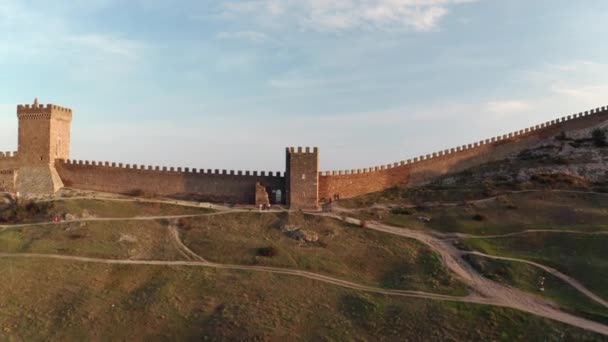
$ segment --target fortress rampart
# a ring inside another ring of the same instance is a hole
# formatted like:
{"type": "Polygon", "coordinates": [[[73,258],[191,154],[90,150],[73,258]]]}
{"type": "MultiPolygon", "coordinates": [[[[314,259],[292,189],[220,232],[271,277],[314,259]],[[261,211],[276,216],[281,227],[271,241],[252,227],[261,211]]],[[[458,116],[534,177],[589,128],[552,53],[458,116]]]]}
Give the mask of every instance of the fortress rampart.
{"type": "Polygon", "coordinates": [[[178,168],[90,161],[58,160],[55,166],[61,178],[66,186],[82,189],[114,193],[131,193],[140,192],[180,198],[194,198],[205,201],[235,203],[251,204],[255,203],[256,183],[260,183],[267,189],[272,204],[283,204],[285,191],[285,176],[280,172],[237,171],[231,170],[178,168]]]}
{"type": "Polygon", "coordinates": [[[15,168],[19,165],[19,161],[17,152],[0,152],[0,167],[5,168],[15,168]]]}
{"type": "Polygon", "coordinates": [[[363,169],[319,172],[319,150],[315,148],[290,147],[285,150],[285,173],[277,172],[238,171],[214,169],[198,169],[150,166],[104,162],[69,160],[72,110],[54,105],[41,106],[35,101],[33,105],[18,105],[17,112],[19,123],[19,139],[18,152],[0,153],[0,191],[18,192],[25,195],[53,193],[65,185],[73,188],[114,193],[143,193],[216,202],[251,204],[257,203],[256,198],[266,199],[265,189],[271,204],[286,204],[292,209],[317,210],[320,204],[334,199],[354,197],[398,186],[415,186],[427,183],[441,176],[459,172],[478,165],[507,158],[559,133],[591,128],[608,120],[608,108],[604,107],[554,120],[503,135],[394,163],[363,169]]]}
{"type": "Polygon", "coordinates": [[[339,198],[347,198],[384,190],[396,186],[414,186],[426,183],[446,174],[456,173],[481,164],[502,159],[520,152],[544,139],[552,137],[561,132],[590,128],[608,120],[608,107],[602,107],[593,110],[564,117],[514,132],[473,143],[444,150],[391,164],[362,169],[320,172],[319,177],[319,198],[321,202],[339,198]]]}
{"type": "Polygon", "coordinates": [[[0,192],[6,192],[13,193],[15,190],[16,171],[13,169],[4,169],[0,170],[0,192]]]}

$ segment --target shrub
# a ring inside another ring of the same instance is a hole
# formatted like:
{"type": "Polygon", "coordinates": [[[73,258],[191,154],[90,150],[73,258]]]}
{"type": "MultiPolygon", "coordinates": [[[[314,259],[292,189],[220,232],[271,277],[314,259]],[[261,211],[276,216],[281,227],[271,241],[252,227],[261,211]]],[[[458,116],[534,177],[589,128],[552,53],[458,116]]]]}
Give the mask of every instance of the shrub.
{"type": "Polygon", "coordinates": [[[605,130],[600,129],[596,129],[592,131],[592,140],[595,146],[598,147],[603,147],[607,145],[606,140],[606,134],[605,130]]]}
{"type": "Polygon", "coordinates": [[[398,215],[410,215],[414,214],[414,211],[408,208],[399,207],[391,209],[391,214],[398,215]]]}
{"type": "Polygon", "coordinates": [[[54,204],[50,202],[17,201],[0,212],[0,222],[11,223],[19,223],[32,220],[38,218],[49,218],[55,216],[54,208],[54,204]]]}
{"type": "Polygon", "coordinates": [[[518,155],[517,158],[521,160],[531,160],[536,158],[532,152],[531,150],[523,150],[525,151],[521,151],[518,155]]]}
{"type": "Polygon", "coordinates": [[[484,215],[480,214],[475,214],[473,217],[474,220],[479,221],[484,221],[486,219],[484,215]]]}
{"type": "Polygon", "coordinates": [[[554,188],[560,186],[573,186],[586,188],[588,186],[588,182],[583,178],[563,173],[538,173],[531,176],[530,180],[534,182],[554,188]]]}
{"type": "Polygon", "coordinates": [[[267,257],[273,257],[277,255],[278,254],[278,250],[276,248],[272,247],[263,247],[257,249],[257,254],[258,256],[267,257]]]}
{"type": "Polygon", "coordinates": [[[192,228],[190,224],[189,220],[188,220],[184,218],[179,218],[177,221],[176,225],[179,229],[184,230],[189,230],[192,228]]]}
{"type": "Polygon", "coordinates": [[[557,136],[556,134],[555,140],[562,141],[568,140],[568,138],[565,132],[564,131],[560,132],[557,136]]]}
{"type": "Polygon", "coordinates": [[[506,182],[510,181],[510,177],[506,175],[502,175],[496,175],[494,178],[495,181],[500,182],[506,182]]]}
{"type": "Polygon", "coordinates": [[[554,163],[558,165],[568,165],[570,164],[570,160],[566,158],[560,156],[553,158],[554,163]]]}
{"type": "Polygon", "coordinates": [[[497,195],[498,193],[493,183],[484,183],[482,192],[485,197],[492,197],[497,195]]]}
{"type": "Polygon", "coordinates": [[[126,192],[123,194],[129,196],[134,197],[140,197],[144,195],[144,191],[140,189],[133,189],[131,190],[126,192]]]}

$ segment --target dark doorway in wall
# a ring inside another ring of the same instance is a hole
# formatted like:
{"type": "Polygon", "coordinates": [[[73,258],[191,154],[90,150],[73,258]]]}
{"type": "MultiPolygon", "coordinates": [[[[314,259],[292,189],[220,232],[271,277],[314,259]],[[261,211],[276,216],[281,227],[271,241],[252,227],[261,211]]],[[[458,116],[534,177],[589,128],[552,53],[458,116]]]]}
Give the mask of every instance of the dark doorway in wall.
{"type": "Polygon", "coordinates": [[[275,204],[282,204],[283,202],[283,194],[281,190],[279,189],[275,190],[272,190],[272,195],[273,193],[272,199],[272,203],[275,204]]]}

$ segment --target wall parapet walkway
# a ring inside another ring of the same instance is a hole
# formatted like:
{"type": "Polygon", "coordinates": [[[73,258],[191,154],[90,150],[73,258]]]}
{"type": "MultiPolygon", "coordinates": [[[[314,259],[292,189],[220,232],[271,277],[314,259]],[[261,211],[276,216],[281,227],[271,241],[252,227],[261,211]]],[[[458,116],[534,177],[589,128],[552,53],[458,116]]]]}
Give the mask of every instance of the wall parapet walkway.
{"type": "Polygon", "coordinates": [[[5,169],[11,169],[15,168],[19,166],[19,162],[18,153],[16,152],[0,152],[0,170],[5,169]]]}
{"type": "Polygon", "coordinates": [[[131,164],[104,161],[74,160],[70,159],[66,160],[58,159],[56,163],[80,166],[94,166],[99,167],[121,169],[151,172],[183,173],[190,174],[221,175],[243,176],[262,177],[269,177],[284,178],[284,172],[260,171],[239,171],[224,169],[204,169],[184,167],[173,167],[131,164]]]}

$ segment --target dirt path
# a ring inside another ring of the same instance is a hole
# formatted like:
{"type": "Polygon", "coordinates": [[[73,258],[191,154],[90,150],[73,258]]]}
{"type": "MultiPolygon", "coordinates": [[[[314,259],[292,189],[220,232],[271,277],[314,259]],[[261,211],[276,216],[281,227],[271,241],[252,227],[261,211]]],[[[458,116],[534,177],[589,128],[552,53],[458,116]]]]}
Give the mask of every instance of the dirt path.
{"type": "MultiPolygon", "coordinates": [[[[608,330],[607,326],[578,317],[561,311],[552,303],[538,296],[513,288],[497,283],[483,276],[462,258],[462,252],[455,248],[450,242],[436,237],[422,231],[408,229],[399,227],[395,227],[375,222],[366,222],[366,228],[386,233],[414,239],[428,246],[439,255],[445,266],[465,282],[476,293],[497,303],[492,305],[508,307],[583,328],[592,330],[600,326],[602,330],[608,330]]],[[[352,224],[361,225],[360,220],[345,217],[344,221],[352,224]]],[[[318,215],[343,220],[340,216],[327,213],[317,214],[318,215]]],[[[586,290],[591,294],[601,300],[602,299],[586,290]]]]}
{"type": "Polygon", "coordinates": [[[177,227],[173,225],[169,225],[168,229],[177,249],[182,255],[186,257],[187,260],[193,260],[202,262],[209,263],[209,262],[199,255],[195,253],[188,247],[184,244],[179,234],[177,227]]]}
{"type": "Polygon", "coordinates": [[[532,309],[522,308],[500,299],[472,295],[465,297],[460,297],[427,293],[418,291],[392,290],[363,285],[344,280],[305,271],[258,266],[247,266],[213,263],[202,261],[168,261],[146,260],[122,260],[106,259],[50,254],[18,253],[0,253],[0,258],[28,258],[45,259],[102,264],[168,266],[206,267],[219,269],[263,272],[286,275],[297,276],[338,286],[349,289],[385,295],[456,302],[499,306],[511,308],[548,318],[601,334],[608,336],[608,326],[564,313],[555,309],[549,308],[541,312],[532,309]]]}
{"type": "MultiPolygon", "coordinates": [[[[482,198],[474,200],[470,200],[455,202],[424,202],[424,207],[453,207],[462,205],[464,203],[470,204],[490,202],[509,195],[516,194],[539,193],[558,193],[581,194],[604,196],[608,196],[608,193],[601,192],[570,190],[548,189],[546,190],[523,190],[505,191],[499,195],[482,198]]],[[[337,212],[351,213],[363,210],[376,209],[388,209],[392,204],[375,204],[371,206],[364,207],[350,208],[341,207],[338,202],[334,202],[331,206],[332,211],[337,212]]],[[[399,207],[413,209],[417,207],[417,204],[400,204],[399,207]]]]}
{"type": "MultiPolygon", "coordinates": [[[[143,216],[118,218],[108,218],[94,217],[70,220],[65,220],[58,223],[52,221],[33,223],[22,224],[0,225],[0,231],[19,228],[38,226],[57,225],[70,223],[91,222],[116,221],[149,221],[167,219],[194,218],[211,216],[226,215],[237,213],[257,213],[258,211],[243,209],[232,209],[228,210],[224,210],[215,212],[200,214],[179,215],[159,216],[143,216]]],[[[284,212],[281,210],[269,210],[260,212],[265,214],[270,213],[277,213],[284,212]]]]}
{"type": "Polygon", "coordinates": [[[504,234],[490,235],[477,235],[462,233],[439,233],[447,238],[452,238],[465,239],[469,238],[476,239],[495,239],[516,236],[537,233],[544,233],[567,234],[590,235],[608,235],[608,231],[598,231],[590,232],[571,230],[562,230],[540,229],[530,229],[517,232],[504,234]]]}
{"type": "Polygon", "coordinates": [[[547,266],[534,262],[522,259],[513,258],[496,256],[486,254],[478,252],[463,252],[462,255],[475,255],[483,257],[492,259],[509,261],[523,263],[531,265],[541,269],[549,273],[567,283],[592,300],[601,305],[608,308],[608,301],[601,298],[589,290],[583,285],[579,282],[573,278],[562,273],[557,270],[547,266]]]}
{"type": "MultiPolygon", "coordinates": [[[[189,249],[180,239],[178,231],[174,228],[170,232],[176,241],[176,246],[187,261],[123,260],[100,259],[63,255],[0,253],[0,258],[41,258],[95,263],[141,265],[184,266],[208,267],[224,269],[265,272],[303,277],[351,289],[389,295],[500,306],[514,309],[561,322],[608,336],[608,326],[572,315],[561,311],[552,303],[532,294],[496,283],[484,277],[471,267],[462,257],[463,252],[458,250],[447,240],[424,231],[391,226],[375,222],[367,222],[366,228],[394,235],[415,239],[427,245],[439,255],[445,266],[463,280],[475,292],[466,297],[459,297],[414,291],[391,290],[358,284],[344,280],[305,271],[258,266],[227,265],[208,262],[189,249]]],[[[222,208],[220,212],[206,214],[123,218],[91,218],[68,221],[66,222],[123,221],[133,221],[186,218],[229,214],[239,212],[254,212],[250,210],[222,208]]],[[[343,218],[335,214],[327,213],[311,213],[309,214],[329,217],[357,225],[362,222],[353,218],[343,218]]],[[[54,225],[54,222],[18,225],[0,226],[2,230],[32,226],[54,225]]],[[[579,284],[578,290],[592,298],[603,300],[579,284]]],[[[573,279],[564,275],[574,283],[578,283],[573,279]]],[[[279,210],[264,213],[280,212],[279,210]]]]}
{"type": "MultiPolygon", "coordinates": [[[[206,261],[190,261],[192,260],[181,261],[139,260],[105,259],[53,254],[19,253],[0,253],[0,258],[9,259],[29,258],[58,260],[82,262],[89,263],[127,265],[175,266],[207,267],[220,269],[250,271],[255,271],[298,276],[340,286],[351,289],[382,294],[427,299],[493,305],[493,300],[472,295],[466,297],[462,297],[429,293],[419,291],[397,290],[386,289],[363,285],[340,279],[327,276],[306,271],[260,266],[249,266],[213,263],[206,261]]],[[[608,334],[608,328],[605,334],[608,334]]]]}

